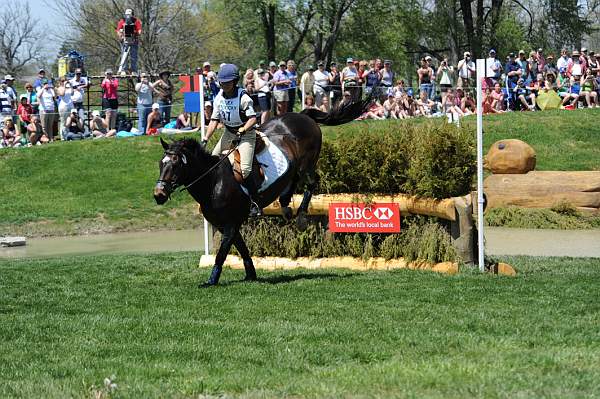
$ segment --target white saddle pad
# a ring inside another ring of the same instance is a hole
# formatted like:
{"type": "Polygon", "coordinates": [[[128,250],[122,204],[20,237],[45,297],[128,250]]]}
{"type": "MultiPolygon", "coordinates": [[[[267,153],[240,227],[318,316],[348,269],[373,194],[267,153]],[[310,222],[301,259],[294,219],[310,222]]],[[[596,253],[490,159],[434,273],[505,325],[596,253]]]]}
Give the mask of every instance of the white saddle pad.
{"type": "MultiPolygon", "coordinates": [[[[264,180],[258,192],[263,192],[288,170],[289,164],[288,160],[283,152],[264,135],[261,135],[265,143],[265,149],[260,153],[255,156],[263,169],[265,176],[264,180]]],[[[248,193],[246,188],[242,185],[242,189],[247,195],[248,193]]],[[[232,164],[233,164],[233,153],[229,157],[232,164]]]]}

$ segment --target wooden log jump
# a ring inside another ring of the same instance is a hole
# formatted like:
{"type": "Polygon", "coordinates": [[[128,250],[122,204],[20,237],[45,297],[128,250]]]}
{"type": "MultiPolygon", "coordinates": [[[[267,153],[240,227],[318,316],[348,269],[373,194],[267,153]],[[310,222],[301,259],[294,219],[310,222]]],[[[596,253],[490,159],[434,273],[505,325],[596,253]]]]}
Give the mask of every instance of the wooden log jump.
{"type": "Polygon", "coordinates": [[[568,202],[580,211],[589,212],[600,212],[600,171],[579,171],[573,172],[551,171],[533,171],[525,174],[498,174],[487,177],[484,182],[484,191],[487,197],[487,209],[511,206],[530,208],[551,208],[560,202],[568,202]]]}

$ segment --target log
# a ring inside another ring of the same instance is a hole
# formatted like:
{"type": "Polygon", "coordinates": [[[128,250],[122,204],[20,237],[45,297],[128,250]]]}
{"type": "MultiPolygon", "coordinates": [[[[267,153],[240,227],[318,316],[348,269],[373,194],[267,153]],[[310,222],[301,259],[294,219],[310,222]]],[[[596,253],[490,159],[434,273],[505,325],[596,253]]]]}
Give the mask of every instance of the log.
{"type": "Polygon", "coordinates": [[[550,208],[561,202],[568,202],[580,211],[589,212],[598,212],[600,208],[600,171],[585,171],[573,172],[551,171],[533,171],[526,174],[517,175],[511,174],[501,174],[488,176],[484,182],[484,189],[487,199],[487,209],[511,206],[530,208],[550,208]]]}
{"type": "MultiPolygon", "coordinates": [[[[414,214],[434,216],[447,220],[456,221],[455,198],[451,198],[438,200],[426,198],[420,198],[403,194],[399,194],[391,196],[371,196],[352,194],[324,194],[320,195],[314,195],[311,200],[308,211],[308,215],[328,215],[329,204],[339,202],[345,203],[358,202],[387,203],[397,203],[400,208],[401,214],[414,214]]],[[[282,216],[281,206],[277,200],[263,210],[264,215],[282,216]]],[[[303,195],[294,195],[289,205],[293,209],[294,213],[302,202],[303,195]]],[[[201,213],[201,209],[198,206],[198,212],[201,213]]]]}
{"type": "MultiPolygon", "coordinates": [[[[448,274],[457,274],[459,270],[458,264],[451,262],[445,262],[434,264],[423,262],[406,262],[403,258],[387,260],[383,258],[372,258],[365,261],[359,258],[347,257],[317,258],[309,258],[303,257],[294,259],[275,257],[259,257],[253,258],[253,262],[256,269],[269,270],[286,270],[300,268],[312,269],[335,268],[344,268],[363,271],[376,270],[410,269],[427,270],[448,274]]],[[[237,256],[229,255],[224,264],[234,269],[244,269],[243,260],[237,256]]],[[[199,267],[213,267],[215,260],[215,255],[203,255],[200,260],[199,267]]]]}

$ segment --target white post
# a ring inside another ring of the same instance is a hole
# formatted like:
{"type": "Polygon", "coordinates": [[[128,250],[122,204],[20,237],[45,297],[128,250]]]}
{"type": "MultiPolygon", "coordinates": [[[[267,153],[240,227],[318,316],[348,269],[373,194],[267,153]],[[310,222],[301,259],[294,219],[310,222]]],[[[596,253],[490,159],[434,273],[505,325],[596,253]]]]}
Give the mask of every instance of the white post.
{"type": "MultiPolygon", "coordinates": [[[[304,90],[301,90],[302,95],[301,98],[302,104],[301,109],[304,110],[305,108],[305,94],[304,90]]],[[[304,89],[304,84],[302,88],[304,89]]]]}
{"type": "MultiPolygon", "coordinates": [[[[200,116],[201,138],[205,137],[205,126],[204,103],[204,78],[203,74],[199,74],[199,82],[200,104],[200,116]]],[[[210,253],[209,243],[210,241],[209,237],[210,233],[209,224],[206,220],[203,215],[204,246],[204,251],[205,255],[209,255],[210,253]]]]}
{"type": "Polygon", "coordinates": [[[486,75],[485,72],[485,59],[477,59],[476,68],[477,75],[476,73],[477,82],[476,86],[477,94],[477,174],[478,218],[478,261],[480,273],[485,271],[484,258],[484,228],[483,209],[484,205],[483,188],[483,102],[482,82],[486,75]]]}

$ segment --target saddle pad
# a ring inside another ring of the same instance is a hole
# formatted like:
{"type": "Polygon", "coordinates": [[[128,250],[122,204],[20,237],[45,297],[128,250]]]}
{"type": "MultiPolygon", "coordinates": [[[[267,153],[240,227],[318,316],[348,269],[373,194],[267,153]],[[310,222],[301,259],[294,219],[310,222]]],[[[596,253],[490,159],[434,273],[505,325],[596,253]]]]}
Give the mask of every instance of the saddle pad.
{"type": "MultiPolygon", "coordinates": [[[[265,150],[258,154],[255,154],[256,160],[260,163],[264,173],[264,181],[258,191],[263,192],[280,177],[287,172],[289,166],[289,162],[285,155],[280,148],[273,144],[267,137],[263,135],[263,139],[265,143],[265,150]]],[[[231,164],[233,164],[233,154],[229,156],[231,164]]],[[[242,190],[248,195],[246,188],[242,185],[242,190]]]]}

